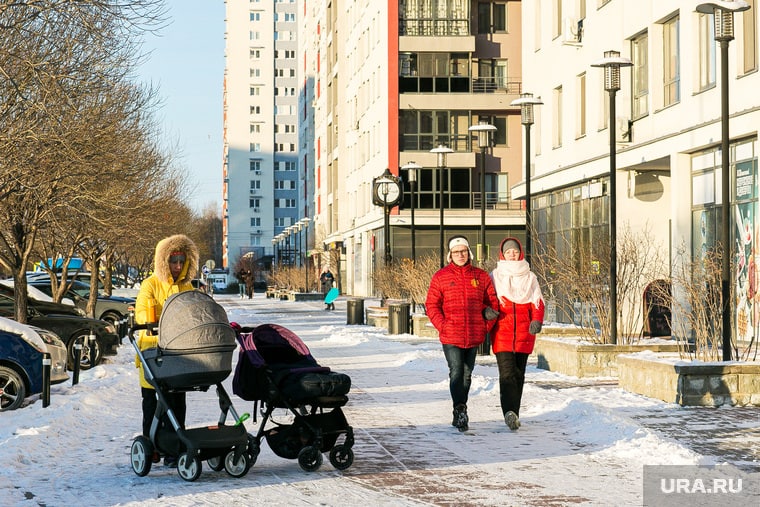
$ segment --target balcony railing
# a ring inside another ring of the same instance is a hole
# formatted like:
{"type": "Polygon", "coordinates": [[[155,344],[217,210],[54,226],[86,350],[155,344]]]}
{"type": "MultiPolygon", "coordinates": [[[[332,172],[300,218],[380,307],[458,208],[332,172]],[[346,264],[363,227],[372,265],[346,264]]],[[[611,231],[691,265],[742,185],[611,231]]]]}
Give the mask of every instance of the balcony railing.
{"type": "Polygon", "coordinates": [[[404,36],[470,36],[469,19],[445,19],[423,18],[408,18],[399,20],[399,35],[404,36]]]}

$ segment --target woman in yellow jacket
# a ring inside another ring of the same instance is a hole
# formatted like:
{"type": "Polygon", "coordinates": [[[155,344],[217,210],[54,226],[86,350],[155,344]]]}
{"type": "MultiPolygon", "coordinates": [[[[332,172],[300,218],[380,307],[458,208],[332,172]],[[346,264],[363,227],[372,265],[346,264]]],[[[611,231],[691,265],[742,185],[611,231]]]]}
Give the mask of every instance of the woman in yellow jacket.
{"type": "MultiPolygon", "coordinates": [[[[191,282],[198,270],[198,249],[190,238],[181,234],[162,239],[156,246],[154,258],[154,273],[142,282],[135,304],[135,323],[140,324],[158,322],[165,300],[173,294],[194,289],[191,282]]],[[[158,403],[155,391],[145,378],[142,363],[137,359],[136,364],[140,371],[140,383],[142,392],[143,434],[150,438],[150,428],[158,403]]],[[[178,419],[179,423],[184,426],[186,412],[185,393],[168,393],[167,398],[178,419]]],[[[158,343],[158,336],[142,330],[137,341],[139,348],[143,350],[156,347],[158,343]]]]}

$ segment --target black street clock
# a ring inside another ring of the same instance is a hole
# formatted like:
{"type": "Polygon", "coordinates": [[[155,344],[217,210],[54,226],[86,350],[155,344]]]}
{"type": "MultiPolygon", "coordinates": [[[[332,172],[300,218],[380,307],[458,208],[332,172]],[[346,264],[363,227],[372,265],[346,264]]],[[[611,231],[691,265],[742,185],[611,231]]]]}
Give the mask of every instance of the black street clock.
{"type": "Polygon", "coordinates": [[[387,170],[379,177],[373,179],[372,194],[372,200],[375,205],[387,207],[392,207],[397,205],[401,202],[402,194],[401,181],[387,170]]]}

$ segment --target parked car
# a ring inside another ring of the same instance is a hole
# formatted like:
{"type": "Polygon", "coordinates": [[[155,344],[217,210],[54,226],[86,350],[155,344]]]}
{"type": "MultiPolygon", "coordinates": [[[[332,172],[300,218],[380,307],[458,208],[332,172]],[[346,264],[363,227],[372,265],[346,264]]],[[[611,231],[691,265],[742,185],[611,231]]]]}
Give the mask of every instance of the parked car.
{"type": "MultiPolygon", "coordinates": [[[[27,293],[28,297],[33,298],[38,301],[53,302],[51,295],[46,294],[35,287],[29,284],[30,279],[27,279],[27,293]]],[[[8,287],[12,289],[14,286],[14,281],[11,277],[11,279],[0,280],[0,286],[8,287]]],[[[69,298],[65,297],[61,300],[61,303],[73,307],[75,307],[74,301],[69,298]]],[[[85,315],[83,311],[81,315],[85,315]]]]}
{"type": "Polygon", "coordinates": [[[42,369],[43,352],[49,353],[51,360],[51,385],[63,382],[69,379],[66,369],[66,348],[60,338],[50,331],[25,325],[0,317],[0,411],[13,410],[21,406],[25,398],[43,391],[42,369]]]}
{"type": "MultiPolygon", "coordinates": [[[[40,302],[30,298],[27,301],[27,324],[49,330],[58,335],[65,344],[68,356],[67,367],[73,370],[74,364],[76,343],[82,345],[80,356],[80,369],[86,370],[100,363],[104,355],[112,356],[117,354],[120,338],[114,325],[102,320],[91,319],[72,312],[67,305],[49,302],[40,302]],[[94,343],[89,339],[91,334],[95,336],[94,343]]],[[[0,286],[0,316],[11,319],[15,318],[13,293],[9,294],[6,287],[0,286]]]]}
{"type": "MultiPolygon", "coordinates": [[[[95,310],[95,318],[109,322],[118,328],[120,322],[127,317],[130,307],[134,307],[135,299],[131,298],[116,296],[107,296],[99,294],[97,298],[95,310]]],[[[90,285],[83,282],[74,280],[65,294],[65,297],[71,299],[78,308],[85,310],[88,302],[91,288],[90,285]]],[[[49,296],[53,295],[50,279],[37,278],[28,282],[31,286],[35,287],[49,296]]]]}

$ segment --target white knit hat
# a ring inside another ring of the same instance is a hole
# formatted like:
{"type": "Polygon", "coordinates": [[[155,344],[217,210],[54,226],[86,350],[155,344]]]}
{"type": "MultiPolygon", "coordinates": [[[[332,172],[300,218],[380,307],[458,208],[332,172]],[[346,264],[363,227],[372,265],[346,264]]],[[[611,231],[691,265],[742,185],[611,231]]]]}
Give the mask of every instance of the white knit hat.
{"type": "Polygon", "coordinates": [[[471,262],[473,258],[473,254],[470,248],[468,240],[463,236],[455,236],[449,239],[448,248],[447,262],[450,263],[452,262],[451,250],[456,246],[466,246],[468,250],[469,258],[467,259],[471,262]]]}

